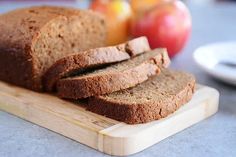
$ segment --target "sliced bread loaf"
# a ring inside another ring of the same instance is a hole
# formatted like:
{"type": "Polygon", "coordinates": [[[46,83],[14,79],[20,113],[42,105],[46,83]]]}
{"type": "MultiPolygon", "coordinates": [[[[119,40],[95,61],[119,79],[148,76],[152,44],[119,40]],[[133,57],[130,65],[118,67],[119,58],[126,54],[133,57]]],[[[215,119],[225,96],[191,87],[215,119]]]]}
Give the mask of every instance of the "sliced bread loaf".
{"type": "Polygon", "coordinates": [[[92,48],[100,47],[105,45],[106,37],[106,29],[104,19],[91,11],[79,10],[70,8],[47,6],[38,6],[19,9],[0,15],[0,80],[1,80],[31,89],[38,91],[42,91],[42,76],[49,67],[57,60],[71,53],[78,52],[92,48]]]}
{"type": "Polygon", "coordinates": [[[182,105],[188,102],[191,98],[193,94],[195,85],[195,79],[192,75],[182,72],[180,72],[164,69],[160,75],[152,77],[147,81],[136,86],[132,88],[123,90],[106,95],[93,97],[89,99],[88,105],[87,109],[91,111],[126,123],[131,124],[143,123],[163,118],[167,116],[175,111],[182,105]]]}
{"type": "Polygon", "coordinates": [[[134,39],[127,42],[126,43],[115,46],[104,47],[92,49],[82,52],[75,53],[70,55],[68,55],[57,61],[50,67],[44,75],[43,80],[44,87],[46,91],[52,91],[54,88],[55,84],[58,80],[62,78],[70,75],[74,73],[78,73],[85,70],[104,65],[129,59],[130,58],[137,55],[150,50],[149,44],[146,37],[140,37],[135,39],[134,39]]]}
{"type": "Polygon", "coordinates": [[[77,99],[82,98],[104,94],[105,94],[135,86],[136,85],[145,81],[151,76],[155,75],[159,73],[161,67],[167,67],[170,61],[167,53],[166,49],[155,49],[157,50],[150,51],[126,61],[112,65],[108,67],[78,76],[62,79],[57,82],[57,91],[59,96],[63,98],[77,99]]]}

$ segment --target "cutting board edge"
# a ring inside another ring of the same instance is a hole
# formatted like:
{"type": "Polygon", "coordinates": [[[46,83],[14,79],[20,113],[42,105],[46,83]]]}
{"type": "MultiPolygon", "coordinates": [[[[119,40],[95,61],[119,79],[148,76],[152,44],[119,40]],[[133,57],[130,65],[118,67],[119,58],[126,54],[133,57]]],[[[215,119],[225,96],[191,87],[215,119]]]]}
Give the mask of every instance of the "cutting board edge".
{"type": "MultiPolygon", "coordinates": [[[[140,133],[133,135],[129,137],[125,136],[118,137],[117,135],[114,136],[113,132],[118,131],[123,128],[131,126],[124,123],[118,123],[112,126],[102,130],[97,130],[99,131],[84,128],[79,125],[72,124],[75,130],[69,133],[63,130],[63,128],[53,128],[55,129],[50,128],[50,125],[45,126],[45,124],[41,124],[38,122],[28,118],[30,115],[26,112],[21,112],[23,111],[19,105],[19,111],[12,108],[4,109],[0,98],[0,109],[26,120],[43,127],[70,138],[88,146],[110,155],[114,155],[123,156],[133,154],[141,151],[156,143],[194,124],[214,114],[218,109],[219,94],[217,90],[213,89],[213,88],[200,85],[196,92],[205,90],[206,91],[211,91],[215,98],[207,101],[201,108],[202,109],[208,110],[208,113],[203,112],[204,117],[199,119],[188,125],[179,130],[177,130],[163,137],[159,137],[153,141],[142,142],[143,136],[139,137],[138,135],[144,135],[147,133],[144,131],[140,131],[140,133]],[[83,130],[84,134],[88,134],[89,140],[80,136],[74,135],[76,127],[80,131],[81,128],[86,130],[83,130]],[[212,109],[209,110],[209,105],[206,104],[211,104],[210,108],[216,108],[215,109],[214,113],[212,109]],[[144,145],[138,145],[137,147],[138,141],[144,145]]],[[[145,130],[151,130],[157,128],[152,126],[149,129],[145,128],[145,130]]],[[[208,97],[210,95],[203,94],[208,97]]],[[[18,100],[10,100],[13,102],[18,100]]],[[[54,115],[57,119],[56,115],[54,115]]],[[[63,117],[58,117],[61,118],[63,117]]]]}
{"type": "MultiPolygon", "coordinates": [[[[209,92],[209,95],[205,94],[203,98],[199,102],[200,104],[186,110],[184,115],[181,113],[176,112],[166,118],[158,121],[167,121],[173,124],[177,122],[182,118],[183,121],[186,117],[185,115],[190,115],[195,112],[190,119],[193,120],[188,122],[185,126],[181,126],[180,128],[169,128],[169,130],[173,130],[172,132],[168,132],[165,136],[159,137],[156,139],[149,135],[154,132],[157,134],[162,132],[161,127],[166,124],[151,124],[156,122],[150,122],[150,125],[154,125],[150,128],[153,129],[149,132],[144,129],[143,131],[136,134],[119,136],[117,133],[114,136],[114,131],[118,132],[118,131],[122,132],[127,126],[127,130],[130,125],[123,123],[112,126],[112,129],[108,128],[99,132],[99,137],[102,142],[98,143],[103,146],[98,146],[99,150],[100,151],[110,155],[122,156],[131,155],[139,152],[173,135],[189,127],[213,115],[218,111],[219,101],[219,93],[216,89],[206,86],[198,85],[198,89],[196,94],[201,94],[204,92],[209,92]],[[151,137],[153,140],[146,142],[142,139],[148,138],[146,137],[151,137]],[[201,117],[197,115],[200,113],[201,117]],[[170,121],[174,119],[174,121],[170,121]]],[[[194,100],[198,98],[193,97],[194,100]]],[[[185,105],[186,108],[189,103],[185,105]]]]}

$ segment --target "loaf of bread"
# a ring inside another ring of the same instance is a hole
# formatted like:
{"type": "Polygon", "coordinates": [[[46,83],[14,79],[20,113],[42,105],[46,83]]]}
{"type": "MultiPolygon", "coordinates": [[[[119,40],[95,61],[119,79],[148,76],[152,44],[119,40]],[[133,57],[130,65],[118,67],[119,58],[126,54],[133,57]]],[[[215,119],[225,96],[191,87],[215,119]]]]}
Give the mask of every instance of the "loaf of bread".
{"type": "Polygon", "coordinates": [[[126,60],[140,54],[150,50],[149,44],[146,37],[138,37],[140,38],[133,39],[125,43],[114,46],[104,47],[87,50],[83,52],[80,52],[68,55],[55,62],[47,71],[44,75],[43,80],[44,87],[46,91],[53,91],[55,86],[55,84],[58,80],[62,78],[67,77],[76,73],[78,76],[78,74],[86,71],[87,70],[94,68],[102,67],[102,66],[121,61],[126,60]]]}
{"type": "Polygon", "coordinates": [[[85,73],[82,75],[71,77],[66,78],[62,79],[57,82],[57,91],[59,96],[63,98],[78,99],[93,96],[111,93],[115,91],[132,87],[149,79],[151,76],[159,74],[162,67],[167,67],[170,61],[167,53],[166,49],[154,49],[156,50],[146,52],[143,54],[126,61],[120,62],[122,63],[117,63],[105,68],[93,71],[94,72],[85,73]]]}
{"type": "Polygon", "coordinates": [[[106,41],[106,29],[104,19],[99,15],[90,11],[84,11],[70,8],[46,6],[39,6],[27,8],[19,9],[0,15],[0,80],[1,80],[36,91],[52,91],[55,87],[60,98],[77,99],[88,98],[88,105],[85,107],[90,111],[130,124],[134,124],[143,123],[163,118],[174,112],[182,105],[188,102],[192,97],[195,87],[195,78],[191,75],[187,73],[174,71],[166,69],[170,62],[166,49],[156,49],[151,51],[147,40],[144,36],[116,46],[103,47],[106,41]]]}
{"type": "Polygon", "coordinates": [[[15,10],[4,14],[0,15],[0,80],[1,80],[31,89],[37,91],[42,91],[42,76],[49,67],[57,60],[71,53],[74,53],[93,48],[104,46],[106,38],[106,31],[104,19],[91,11],[85,11],[69,8],[45,6],[41,6],[37,7],[33,7],[15,10]]]}
{"type": "Polygon", "coordinates": [[[165,69],[166,70],[162,70],[161,74],[151,78],[147,81],[136,86],[132,88],[123,90],[109,94],[100,96],[93,97],[89,99],[87,109],[91,111],[126,123],[131,124],[144,123],[166,117],[167,116],[175,111],[182,105],[188,102],[192,97],[195,87],[195,79],[192,75],[187,73],[169,70],[165,69]]]}

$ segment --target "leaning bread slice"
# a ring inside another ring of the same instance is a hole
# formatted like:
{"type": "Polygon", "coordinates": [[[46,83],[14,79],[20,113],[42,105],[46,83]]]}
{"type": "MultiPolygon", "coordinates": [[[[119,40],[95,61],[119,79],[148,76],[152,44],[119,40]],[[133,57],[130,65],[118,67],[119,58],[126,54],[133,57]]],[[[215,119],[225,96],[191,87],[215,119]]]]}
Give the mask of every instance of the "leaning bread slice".
{"type": "Polygon", "coordinates": [[[112,63],[121,61],[126,60],[137,55],[150,50],[149,44],[146,37],[140,37],[135,39],[134,39],[122,44],[115,46],[103,47],[99,48],[91,49],[87,51],[76,53],[66,56],[58,61],[50,67],[44,75],[43,81],[44,87],[46,91],[52,91],[54,88],[55,84],[58,80],[62,78],[70,75],[74,73],[78,73],[87,69],[89,69],[112,63]]]}
{"type": "Polygon", "coordinates": [[[175,111],[182,105],[188,102],[191,98],[193,94],[195,85],[195,79],[192,75],[182,72],[180,72],[164,69],[160,75],[152,77],[147,81],[132,88],[123,90],[106,95],[93,97],[89,99],[88,105],[87,109],[93,112],[130,124],[144,123],[166,117],[167,116],[175,111]]]}
{"type": "Polygon", "coordinates": [[[129,60],[109,66],[109,67],[85,74],[78,76],[62,79],[57,82],[57,91],[59,96],[63,98],[67,98],[76,99],[105,94],[135,86],[140,83],[146,81],[149,77],[160,73],[160,69],[163,67],[167,67],[170,61],[167,53],[166,49],[155,49],[157,50],[150,51],[129,60]]]}

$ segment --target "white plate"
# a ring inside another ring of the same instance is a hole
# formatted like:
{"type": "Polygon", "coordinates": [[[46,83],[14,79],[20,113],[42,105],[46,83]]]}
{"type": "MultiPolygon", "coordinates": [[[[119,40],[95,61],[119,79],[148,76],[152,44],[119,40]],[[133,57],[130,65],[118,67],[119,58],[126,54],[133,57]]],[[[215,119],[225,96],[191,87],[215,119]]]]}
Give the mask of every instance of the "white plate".
{"type": "Polygon", "coordinates": [[[231,63],[236,65],[236,41],[231,41],[233,42],[228,42],[216,43],[203,46],[196,49],[193,55],[194,59],[199,66],[209,74],[225,82],[230,83],[236,85],[236,66],[231,66],[221,63],[226,62],[231,63]]]}

